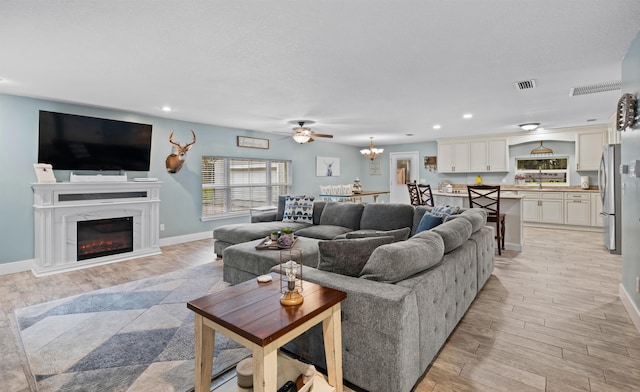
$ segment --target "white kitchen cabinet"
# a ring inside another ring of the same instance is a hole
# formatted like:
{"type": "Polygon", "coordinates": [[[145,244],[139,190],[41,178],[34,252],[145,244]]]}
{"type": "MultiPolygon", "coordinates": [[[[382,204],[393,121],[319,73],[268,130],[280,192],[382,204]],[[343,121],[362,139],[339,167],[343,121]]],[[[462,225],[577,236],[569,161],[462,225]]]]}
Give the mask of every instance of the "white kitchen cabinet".
{"type": "Polygon", "coordinates": [[[507,140],[503,138],[499,139],[473,140],[469,142],[470,150],[469,154],[470,158],[469,167],[470,165],[470,172],[509,172],[508,161],[508,151],[507,140]]]}
{"type": "Polygon", "coordinates": [[[562,192],[520,192],[518,193],[524,195],[523,204],[523,221],[527,222],[550,223],[563,224],[563,197],[562,192]]]}
{"type": "Polygon", "coordinates": [[[452,173],[459,172],[463,173],[469,171],[469,151],[470,147],[469,142],[438,142],[438,172],[443,173],[452,173]]]}
{"type": "Polygon", "coordinates": [[[591,218],[591,198],[589,193],[570,193],[568,192],[564,194],[565,201],[564,212],[565,212],[564,223],[570,225],[589,226],[591,218]]]}
{"type": "Polygon", "coordinates": [[[601,216],[602,210],[602,200],[599,193],[591,193],[591,217],[590,222],[591,226],[598,227],[603,227],[602,214],[601,216]]]}
{"type": "Polygon", "coordinates": [[[576,170],[581,171],[598,171],[602,152],[602,146],[606,143],[607,137],[606,132],[600,130],[596,131],[591,130],[589,131],[581,131],[576,133],[575,153],[576,161],[576,170]]]}

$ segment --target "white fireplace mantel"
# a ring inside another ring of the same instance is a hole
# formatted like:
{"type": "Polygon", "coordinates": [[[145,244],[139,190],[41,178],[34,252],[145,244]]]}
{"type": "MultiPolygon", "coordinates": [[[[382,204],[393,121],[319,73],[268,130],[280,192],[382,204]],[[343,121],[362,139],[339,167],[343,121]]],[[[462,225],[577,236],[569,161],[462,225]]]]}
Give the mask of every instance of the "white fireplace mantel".
{"type": "Polygon", "coordinates": [[[35,247],[35,260],[32,270],[36,276],[73,270],[90,266],[115,262],[160,253],[159,240],[159,211],[160,201],[159,197],[161,182],[130,182],[37,183],[32,185],[34,192],[35,247]],[[77,221],[84,221],[122,217],[133,216],[133,251],[77,261],[77,221]]]}

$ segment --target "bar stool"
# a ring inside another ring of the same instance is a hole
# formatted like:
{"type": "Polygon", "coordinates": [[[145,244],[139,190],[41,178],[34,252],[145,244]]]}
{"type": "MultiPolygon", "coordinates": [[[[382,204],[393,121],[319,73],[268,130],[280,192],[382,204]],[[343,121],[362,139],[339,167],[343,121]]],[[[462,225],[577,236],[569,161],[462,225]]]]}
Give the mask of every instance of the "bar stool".
{"type": "Polygon", "coordinates": [[[433,207],[435,206],[431,188],[429,184],[418,184],[417,186],[418,188],[420,200],[420,204],[423,205],[427,205],[433,207]]]}
{"type": "Polygon", "coordinates": [[[499,256],[504,248],[505,224],[505,214],[500,213],[500,186],[480,185],[468,185],[469,205],[472,208],[484,208],[487,212],[487,222],[496,222],[496,236],[499,256]]]}
{"type": "Polygon", "coordinates": [[[418,187],[415,182],[411,183],[406,184],[408,188],[410,198],[410,202],[412,206],[417,206],[421,205],[420,194],[418,188],[418,187]]]}

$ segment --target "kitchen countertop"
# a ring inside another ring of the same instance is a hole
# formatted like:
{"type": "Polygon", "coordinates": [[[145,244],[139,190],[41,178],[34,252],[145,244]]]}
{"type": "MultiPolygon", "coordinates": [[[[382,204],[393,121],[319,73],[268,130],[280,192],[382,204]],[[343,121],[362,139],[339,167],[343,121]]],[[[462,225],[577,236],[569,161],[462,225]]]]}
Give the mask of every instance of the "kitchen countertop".
{"type": "MultiPolygon", "coordinates": [[[[507,185],[501,185],[501,190],[504,195],[504,191],[528,191],[537,192],[541,191],[548,192],[575,192],[598,193],[599,191],[598,186],[593,186],[588,189],[583,189],[579,186],[544,186],[540,188],[539,186],[529,186],[507,185]]],[[[466,185],[460,184],[452,184],[454,190],[458,190],[462,193],[467,194],[466,185]]],[[[443,195],[448,194],[448,193],[440,191],[436,191],[443,195]]]]}
{"type": "MultiPolygon", "coordinates": [[[[456,193],[452,193],[437,191],[432,191],[433,195],[437,196],[456,197],[461,197],[468,198],[468,194],[465,187],[464,191],[456,193]]],[[[501,190],[500,195],[501,199],[520,199],[524,198],[524,195],[518,195],[515,191],[511,190],[501,190]]]]}

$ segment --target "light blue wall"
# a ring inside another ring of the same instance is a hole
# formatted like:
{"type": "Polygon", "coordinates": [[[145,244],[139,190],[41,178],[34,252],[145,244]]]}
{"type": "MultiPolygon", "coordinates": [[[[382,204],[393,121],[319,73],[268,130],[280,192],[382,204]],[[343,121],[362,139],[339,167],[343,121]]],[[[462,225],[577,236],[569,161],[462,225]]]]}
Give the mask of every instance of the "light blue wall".
{"type": "MultiPolygon", "coordinates": [[[[174,120],[112,110],[0,94],[0,139],[3,150],[0,159],[2,170],[0,177],[0,207],[3,220],[0,242],[0,263],[27,260],[34,258],[33,195],[31,185],[36,179],[33,166],[37,161],[38,127],[38,110],[46,110],[153,124],[151,172],[128,172],[130,178],[140,176],[156,177],[163,182],[161,193],[160,222],[165,224],[166,230],[161,233],[161,238],[171,237],[209,231],[220,225],[231,223],[247,222],[249,217],[204,222],[200,220],[201,193],[200,160],[202,155],[215,155],[241,157],[290,159],[293,163],[293,194],[319,194],[319,185],[353,183],[354,179],[368,172],[368,161],[360,156],[358,147],[330,144],[319,140],[310,144],[299,145],[285,135],[277,135],[174,120]],[[190,129],[197,133],[197,142],[188,154],[187,160],[181,171],[175,174],[167,174],[164,163],[166,156],[172,151],[167,137],[173,129],[175,138],[183,143],[191,139],[190,129]],[[341,160],[341,177],[315,177],[315,159],[317,155],[337,157],[341,160]],[[252,136],[270,139],[270,149],[264,150],[236,147],[236,135],[252,136]]],[[[69,171],[55,171],[57,181],[69,181],[69,171]]]]}
{"type": "MultiPolygon", "coordinates": [[[[640,274],[640,216],[640,178],[623,175],[622,180],[624,190],[622,194],[622,257],[623,261],[622,268],[622,284],[634,303],[637,309],[640,308],[640,294],[635,291],[635,280],[640,274]]],[[[640,32],[632,44],[622,63],[622,93],[633,93],[640,98],[640,32]]],[[[622,164],[628,164],[633,160],[640,160],[640,124],[636,124],[634,129],[622,132],[621,155],[622,164]]]]}

